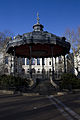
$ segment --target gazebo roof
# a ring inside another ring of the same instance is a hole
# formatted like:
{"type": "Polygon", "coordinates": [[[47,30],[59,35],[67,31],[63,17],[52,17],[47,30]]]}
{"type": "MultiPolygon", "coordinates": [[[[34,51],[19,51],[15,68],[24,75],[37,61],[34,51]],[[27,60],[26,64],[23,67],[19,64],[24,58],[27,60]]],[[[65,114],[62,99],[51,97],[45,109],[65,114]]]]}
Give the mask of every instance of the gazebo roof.
{"type": "Polygon", "coordinates": [[[69,54],[70,47],[70,43],[66,41],[66,38],[64,37],[59,37],[53,34],[46,31],[43,31],[43,24],[42,26],[39,22],[39,17],[37,17],[37,25],[36,23],[33,27],[34,30],[33,31],[28,33],[24,33],[23,35],[17,35],[14,40],[8,42],[7,45],[7,50],[6,48],[7,53],[9,53],[13,54],[13,50],[15,49],[15,55],[19,57],[26,57],[30,58],[30,45],[32,49],[31,57],[32,56],[34,58],[43,57],[48,58],[46,57],[51,57],[52,55],[51,51],[51,47],[53,47],[53,55],[54,57],[67,54],[68,52],[69,54]]]}

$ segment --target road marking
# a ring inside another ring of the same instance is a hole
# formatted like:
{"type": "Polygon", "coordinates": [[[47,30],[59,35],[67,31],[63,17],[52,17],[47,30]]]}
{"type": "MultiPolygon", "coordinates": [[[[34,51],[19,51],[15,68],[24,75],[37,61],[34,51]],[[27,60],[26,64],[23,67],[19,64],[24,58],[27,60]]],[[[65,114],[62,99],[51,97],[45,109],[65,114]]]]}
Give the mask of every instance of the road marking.
{"type": "Polygon", "coordinates": [[[64,107],[65,110],[69,113],[75,118],[79,120],[80,120],[80,115],[75,112],[68,107],[59,100],[57,99],[53,96],[53,99],[59,104],[63,107],[64,107]]]}
{"type": "Polygon", "coordinates": [[[65,111],[64,110],[61,106],[60,106],[54,101],[53,101],[52,97],[48,96],[49,100],[51,101],[53,105],[55,105],[57,109],[58,109],[67,120],[75,120],[65,111]]]}

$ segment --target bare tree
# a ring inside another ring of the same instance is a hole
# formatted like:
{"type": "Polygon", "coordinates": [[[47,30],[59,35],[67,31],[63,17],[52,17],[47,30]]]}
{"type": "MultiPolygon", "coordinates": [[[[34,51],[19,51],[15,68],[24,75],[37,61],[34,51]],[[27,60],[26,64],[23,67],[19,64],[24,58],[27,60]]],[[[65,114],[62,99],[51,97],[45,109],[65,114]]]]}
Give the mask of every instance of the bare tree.
{"type": "Polygon", "coordinates": [[[7,31],[1,32],[0,33],[0,51],[4,49],[5,49],[6,45],[9,40],[12,40],[13,34],[14,33],[10,33],[10,32],[6,30],[7,31]]]}
{"type": "Polygon", "coordinates": [[[0,32],[0,74],[4,73],[5,63],[6,49],[7,42],[10,40],[12,40],[13,34],[14,33],[12,33],[7,30],[3,32],[0,32]]]}
{"type": "MultiPolygon", "coordinates": [[[[78,27],[77,31],[71,30],[70,29],[67,29],[65,33],[65,36],[68,42],[69,41],[71,43],[71,53],[73,53],[73,56],[75,56],[76,57],[76,63],[77,63],[77,66],[79,64],[78,62],[80,61],[77,60],[77,53],[79,53],[79,50],[80,50],[80,27],[78,27]]],[[[70,57],[71,65],[73,66],[74,63],[73,63],[74,61],[72,60],[72,58],[70,57]],[[72,61],[73,61],[73,62],[72,61]]],[[[79,73],[78,69],[76,68],[77,72],[79,73]]]]}
{"type": "Polygon", "coordinates": [[[71,51],[74,55],[75,53],[80,47],[80,27],[78,27],[77,31],[72,30],[68,29],[67,30],[66,29],[65,36],[68,42],[69,41],[71,44],[71,51]]]}

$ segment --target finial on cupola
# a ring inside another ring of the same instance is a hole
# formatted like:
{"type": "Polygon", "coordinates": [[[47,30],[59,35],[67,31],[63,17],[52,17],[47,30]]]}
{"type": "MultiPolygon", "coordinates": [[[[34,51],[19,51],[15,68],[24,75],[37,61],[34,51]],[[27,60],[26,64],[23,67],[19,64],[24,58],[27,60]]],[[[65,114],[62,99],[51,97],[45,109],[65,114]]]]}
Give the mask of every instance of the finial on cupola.
{"type": "Polygon", "coordinates": [[[41,24],[40,23],[39,13],[37,11],[37,24],[34,24],[33,27],[34,31],[43,31],[44,26],[41,24]]]}
{"type": "Polygon", "coordinates": [[[39,13],[37,11],[37,24],[41,24],[39,22],[40,18],[39,17],[39,13]]]}

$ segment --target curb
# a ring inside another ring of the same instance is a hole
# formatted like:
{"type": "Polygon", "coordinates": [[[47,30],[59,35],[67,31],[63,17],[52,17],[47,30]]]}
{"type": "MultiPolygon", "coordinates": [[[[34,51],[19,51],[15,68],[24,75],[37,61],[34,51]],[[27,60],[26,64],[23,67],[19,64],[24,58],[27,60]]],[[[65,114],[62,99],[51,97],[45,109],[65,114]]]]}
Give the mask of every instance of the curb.
{"type": "Polygon", "coordinates": [[[9,94],[13,95],[14,93],[14,91],[4,90],[0,90],[0,94],[9,94]]]}
{"type": "Polygon", "coordinates": [[[39,93],[21,93],[21,95],[26,96],[39,96],[39,93]]]}
{"type": "Polygon", "coordinates": [[[25,96],[39,96],[39,93],[23,93],[19,91],[13,92],[15,91],[5,90],[0,90],[0,94],[2,94],[13,95],[13,94],[25,96]]]}

